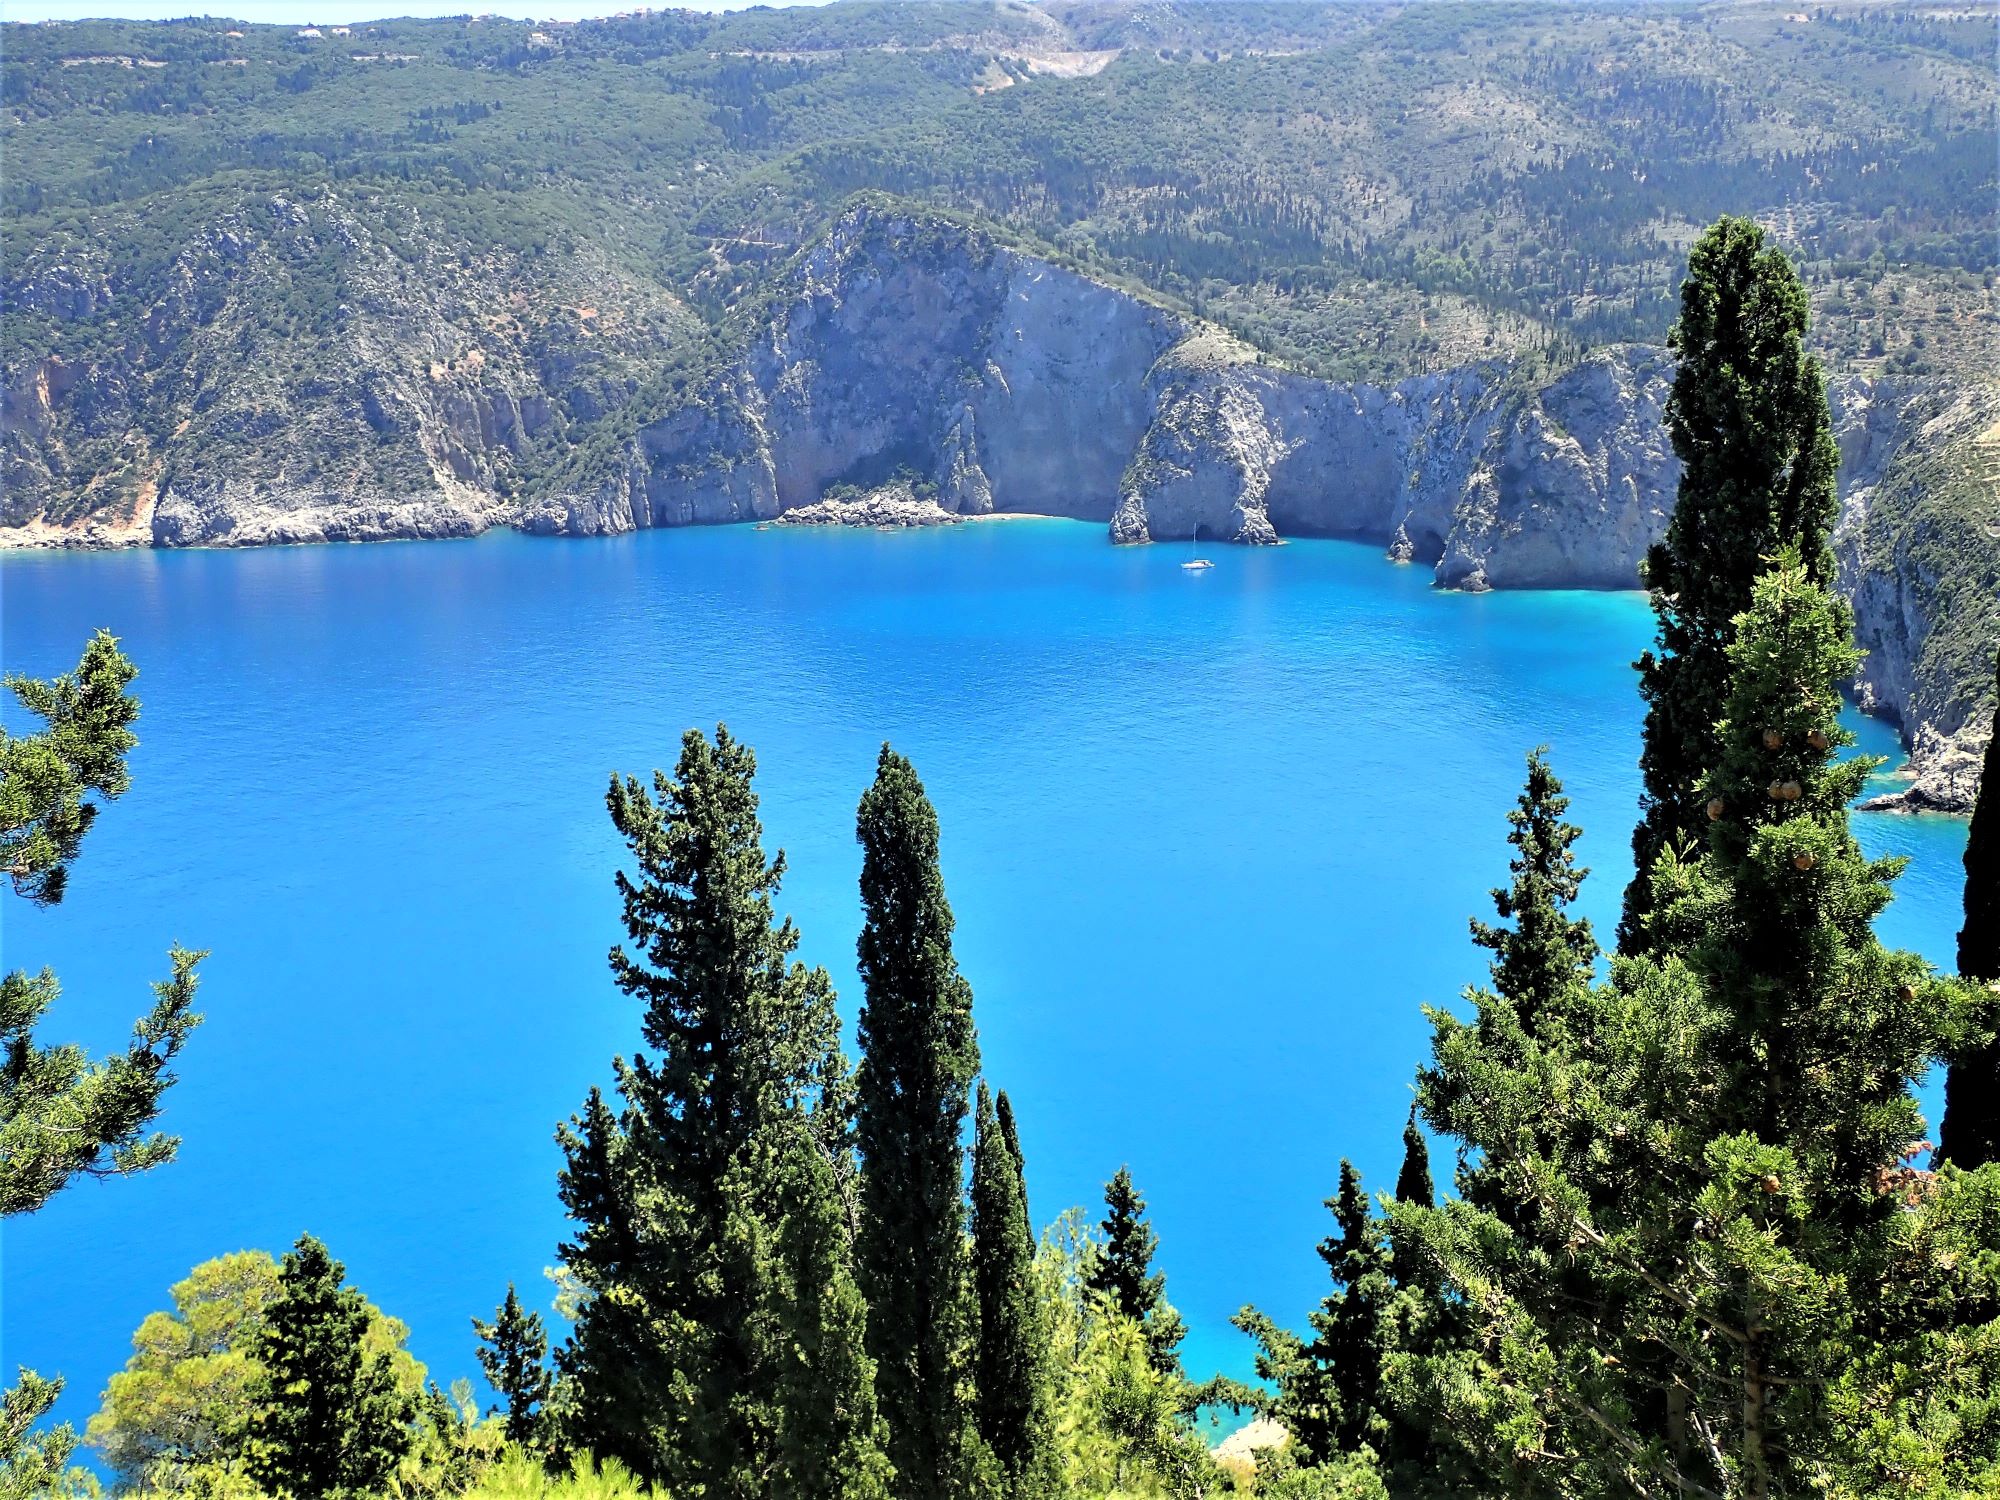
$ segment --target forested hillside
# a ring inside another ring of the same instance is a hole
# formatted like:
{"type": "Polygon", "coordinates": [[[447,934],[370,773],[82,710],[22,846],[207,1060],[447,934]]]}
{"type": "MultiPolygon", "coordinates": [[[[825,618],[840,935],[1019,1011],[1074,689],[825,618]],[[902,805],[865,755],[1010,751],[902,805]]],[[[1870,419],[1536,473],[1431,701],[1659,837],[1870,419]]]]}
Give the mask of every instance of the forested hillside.
{"type": "Polygon", "coordinates": [[[555,394],[508,474],[442,458],[445,471],[505,494],[564,487],[593,436],[601,450],[674,405],[771,278],[858,190],[875,189],[976,215],[1002,234],[1211,318],[1275,357],[1322,375],[1382,380],[1502,354],[1566,360],[1587,345],[1663,338],[1686,245],[1720,211],[1756,212],[1800,259],[1816,303],[1816,336],[1836,373],[1961,376],[1991,368],[1995,186],[1991,8],[1692,6],[861,3],[714,17],[667,11],[564,26],[479,18],[296,29],[206,21],[9,26],[4,74],[9,522],[120,510],[162,482],[162,450],[177,433],[251,447],[285,438],[307,472],[395,481],[417,456],[371,408],[366,429],[324,421],[321,408],[370,404],[338,383],[346,366],[478,392],[452,356],[516,362],[555,394]]]}

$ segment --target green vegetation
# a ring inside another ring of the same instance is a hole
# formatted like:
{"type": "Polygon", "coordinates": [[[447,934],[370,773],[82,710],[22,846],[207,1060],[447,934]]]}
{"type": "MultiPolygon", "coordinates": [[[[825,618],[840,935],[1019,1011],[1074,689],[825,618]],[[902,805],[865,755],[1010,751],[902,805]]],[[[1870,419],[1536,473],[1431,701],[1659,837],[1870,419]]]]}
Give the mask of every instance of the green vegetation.
{"type": "Polygon", "coordinates": [[[391,1358],[365,1349],[371,1313],[360,1293],[344,1285],[345,1270],[316,1238],[305,1234],[279,1267],[277,1292],[264,1309],[254,1352],[263,1370],[251,1389],[244,1453],[248,1475],[271,1492],[307,1500],[361,1500],[380,1494],[409,1448],[412,1404],[397,1383],[391,1358]]]}
{"type": "Polygon", "coordinates": [[[1046,1490],[1055,1458],[1052,1409],[1053,1351],[1034,1277],[1035,1248],[1029,1217],[1024,1163],[1013,1131],[1002,1127],[1002,1109],[1011,1120],[1011,1108],[1003,1092],[997,1106],[983,1081],[978,1087],[970,1196],[973,1274],[978,1322],[975,1413],[979,1434],[995,1462],[1006,1495],[1024,1497],[1046,1490]]]}
{"type": "Polygon", "coordinates": [[[539,1442],[545,1408],[553,1386],[546,1364],[548,1344],[540,1314],[523,1310],[512,1282],[492,1324],[474,1318],[474,1330],[482,1342],[477,1356],[488,1382],[505,1403],[505,1432],[510,1443],[533,1449],[539,1442]]]}
{"type": "Polygon", "coordinates": [[[1180,1316],[1165,1299],[1165,1274],[1151,1270],[1159,1235],[1145,1220],[1145,1200],[1135,1187],[1128,1168],[1121,1167],[1104,1189],[1107,1214],[1100,1227],[1104,1249],[1092,1269],[1088,1284],[1116,1310],[1143,1330],[1151,1360],[1163,1376],[1180,1374],[1178,1347],[1186,1332],[1180,1316]]]}
{"type": "Polygon", "coordinates": [[[1792,545],[1815,583],[1830,584],[1835,570],[1830,540],[1837,509],[1835,482],[1838,459],[1821,367],[1803,346],[1810,314],[1805,292],[1790,262],[1752,222],[1724,217],[1694,245],[1680,312],[1668,340],[1680,360],[1665,416],[1676,454],[1684,465],[1676,504],[1666,535],[1648,550],[1643,570],[1658,623],[1658,650],[1644,653],[1638,664],[1645,703],[1642,820],[1634,836],[1635,877],[1627,893],[1619,945],[1627,954],[1647,948],[1654,866],[1665,851],[1691,848],[1716,811],[1704,805],[1703,774],[1716,763],[1735,621],[1778,545],[1792,545]]]}
{"type": "Polygon", "coordinates": [[[850,1238],[852,1091],[827,974],[790,961],[798,933],[772,912],[785,861],[763,855],[750,751],[720,729],[713,743],[690,730],[674,777],[613,779],[607,805],[638,866],[617,880],[633,951],[612,951],[617,986],[640,1003],[646,1053],[617,1064],[620,1115],[593,1089],[584,1113],[564,1128],[563,1204],[579,1228],[561,1258],[587,1296],[559,1363],[574,1393],[562,1437],[671,1490],[723,1496],[883,1494],[888,1476],[850,1238]]]}
{"type": "MultiPolygon", "coordinates": [[[[155,984],[155,1006],[136,1025],[126,1053],[95,1062],[78,1045],[41,1046],[34,1032],[60,993],[53,972],[9,971],[0,981],[0,1218],[35,1212],[80,1176],[104,1178],[146,1171],[173,1160],[179,1141],[162,1133],[148,1133],[175,1078],[170,1067],[201,1017],[192,1010],[201,954],[173,947],[171,979],[155,984]]],[[[0,850],[15,893],[41,905],[57,905],[66,894],[68,873],[102,804],[130,787],[125,758],[136,742],[137,701],[127,692],[136,672],[108,632],[99,632],[87,645],[77,670],[46,682],[10,674],[5,685],[43,728],[23,735],[0,727],[0,850]]],[[[82,1481],[68,1466],[76,1435],[66,1423],[35,1431],[62,1391],[62,1382],[24,1369],[0,1399],[0,1496],[8,1500],[61,1493],[82,1481]]]]}
{"type": "Polygon", "coordinates": [[[616,473],[640,428],[714,399],[718,366],[738,353],[773,281],[856,193],[877,193],[962,215],[1014,243],[1222,322],[1273,357],[1326,374],[1377,378],[1491,358],[1567,359],[1589,345],[1663,337],[1687,245],[1720,211],[1745,209],[1796,245],[1832,369],[1967,378],[1991,374],[1995,87],[1979,12],[1949,18],[1909,5],[1819,8],[1437,3],[1012,4],[988,0],[860,0],[824,12],[650,13],[568,25],[469,16],[308,29],[201,20],[9,26],[0,86],[8,161],[1,232],[8,310],[0,351],[11,407],[6,520],[116,515],[174,483],[177,452],[257,456],[269,482],[308,491],[416,493],[463,481],[515,498],[590,488],[616,473]],[[450,401],[546,391],[478,473],[452,457],[450,401]]]}
{"type": "Polygon", "coordinates": [[[857,1260],[891,1464],[906,1477],[905,1494],[951,1496],[967,1492],[977,1477],[976,1431],[967,1414],[976,1313],[965,1230],[963,1126],[979,1061],[970,987],[958,971],[951,947],[953,920],[939,867],[939,821],[909,761],[883,746],[875,780],[858,807],[857,836],[864,852],[860,882],[865,921],[858,945],[859,970],[866,992],[859,1019],[856,1137],[860,1164],[857,1260]]]}

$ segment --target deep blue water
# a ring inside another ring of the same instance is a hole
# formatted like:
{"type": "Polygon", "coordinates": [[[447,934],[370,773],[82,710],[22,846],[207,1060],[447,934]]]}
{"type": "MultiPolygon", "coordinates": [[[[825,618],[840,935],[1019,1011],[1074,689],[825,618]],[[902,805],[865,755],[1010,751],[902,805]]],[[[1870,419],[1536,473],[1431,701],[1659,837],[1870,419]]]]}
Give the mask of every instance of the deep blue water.
{"type": "MultiPolygon", "coordinates": [[[[81,1185],[5,1231],[3,1359],[70,1377],[63,1413],[82,1422],[141,1319],[202,1258],[319,1233],[371,1298],[412,1325],[414,1349],[442,1381],[474,1372],[469,1317],[490,1312],[510,1277],[539,1302],[560,1236],[552,1128],[636,1041],[636,1015],[607,981],[619,847],[601,805],[608,774],[672,764],[682,729],[723,720],[758,749],[767,839],[791,858],[783,901],[853,1014],[858,859],[852,813],[885,736],[914,758],[943,817],[946,868],[988,1076],[1017,1101],[1038,1221],[1087,1202],[1122,1162],[1151,1200],[1170,1294],[1190,1321],[1189,1367],[1248,1373],[1248,1348],[1225,1320],[1246,1299],[1298,1320],[1324,1291],[1315,1246],[1341,1154],[1387,1189],[1426,1028],[1418,1009],[1484,976],[1465,924],[1505,872],[1504,820],[1528,746],[1547,742],[1585,828],[1589,911],[1608,934],[1627,869],[1639,711],[1628,665],[1649,635],[1644,601],[1632,594],[1446,595],[1359,544],[1220,551],[1211,573],[1185,574],[1179,548],[1112,549],[1096,525],[1016,522],[904,534],[706,529],[557,544],[499,534],[473,543],[0,559],[6,668],[45,675],[71,665],[89,629],[111,626],[143,669],[133,791],[99,820],[59,909],[4,904],[6,965],[57,968],[66,988],[45,1035],[112,1049],[144,1006],[171,939],[205,948],[203,1010],[164,1123],[186,1139],[178,1162],[141,1180],[81,1185]]],[[[1961,823],[1877,816],[1861,819],[1866,844],[1916,856],[1884,934],[1947,964],[1958,919],[1961,823]]]]}

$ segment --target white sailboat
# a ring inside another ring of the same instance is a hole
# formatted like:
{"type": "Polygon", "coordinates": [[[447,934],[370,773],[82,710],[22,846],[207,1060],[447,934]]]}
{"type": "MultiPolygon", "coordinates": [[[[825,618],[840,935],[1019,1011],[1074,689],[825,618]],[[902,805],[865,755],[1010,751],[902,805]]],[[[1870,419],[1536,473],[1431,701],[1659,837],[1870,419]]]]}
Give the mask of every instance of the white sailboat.
{"type": "Polygon", "coordinates": [[[1194,554],[1198,546],[1199,524],[1194,527],[1190,545],[1190,558],[1179,565],[1185,571],[1196,572],[1213,567],[1212,561],[1194,554]]]}

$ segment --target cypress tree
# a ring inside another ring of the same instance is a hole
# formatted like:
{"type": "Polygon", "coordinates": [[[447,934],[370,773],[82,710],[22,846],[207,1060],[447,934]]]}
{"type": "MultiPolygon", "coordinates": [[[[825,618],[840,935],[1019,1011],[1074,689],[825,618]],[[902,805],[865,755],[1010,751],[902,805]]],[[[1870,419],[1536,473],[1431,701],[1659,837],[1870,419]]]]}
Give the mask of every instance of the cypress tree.
{"type": "Polygon", "coordinates": [[[542,1407],[551,1393],[551,1377],[546,1367],[547,1339],[539,1313],[523,1310],[512,1281],[493,1321],[471,1320],[481,1344],[476,1354],[488,1381],[505,1404],[505,1429],[509,1441],[529,1447],[538,1441],[542,1407]]]}
{"type": "Polygon", "coordinates": [[[1164,1297],[1165,1275],[1150,1269],[1158,1243],[1157,1233],[1145,1220],[1145,1200],[1135,1187],[1128,1167],[1121,1167],[1104,1189],[1107,1214],[1100,1227],[1104,1238],[1103,1248],[1089,1276],[1089,1287],[1105,1296],[1120,1313],[1138,1323],[1144,1331],[1153,1363],[1164,1374],[1179,1374],[1178,1346],[1186,1332],[1182,1319],[1164,1297]]]}
{"type": "Polygon", "coordinates": [[[1428,1144],[1417,1118],[1417,1110],[1413,1103],[1403,1135],[1405,1153],[1398,1175],[1394,1196],[1398,1202],[1410,1203],[1425,1208],[1434,1207],[1435,1193],[1430,1165],[1428,1144]]]}
{"type": "Polygon", "coordinates": [[[1008,1096],[1003,1090],[997,1097],[996,1117],[1001,1139],[1015,1163],[1020,1186],[1020,1206],[1022,1221],[1029,1228],[1031,1239],[1033,1220],[1029,1212],[1025,1180],[1025,1156],[1021,1144],[1015,1116],[1008,1096]]]}
{"type": "Polygon", "coordinates": [[[584,1111],[561,1130],[563,1203],[578,1229],[558,1254],[587,1295],[558,1363],[572,1390],[565,1438],[601,1458],[614,1457],[670,1492],[740,1500],[772,1494],[850,1496],[880,1482],[883,1466],[854,1452],[844,1472],[797,1473],[796,1433],[846,1431],[864,1451],[876,1430],[872,1367],[841,1330],[839,1309],[852,1307],[850,1089],[828,975],[792,961],[798,932],[772,911],[785,860],[763,856],[751,752],[718,727],[714,743],[690,730],[673,778],[656,773],[650,793],[632,777],[613,778],[607,804],[636,861],[637,875],[616,877],[633,951],[612,949],[615,982],[642,1005],[642,1036],[650,1052],[617,1064],[619,1111],[593,1090],[584,1111]],[[800,1164],[807,1141],[825,1169],[800,1164]]]}
{"type": "Polygon", "coordinates": [[[1658,645],[1638,661],[1645,709],[1642,817],[1634,835],[1635,877],[1626,894],[1619,949],[1630,954],[1646,949],[1652,866],[1664,850],[1700,847],[1705,819],[1701,781],[1719,757],[1716,723],[1723,715],[1735,618],[1749,606],[1751,586],[1782,545],[1794,546],[1809,579],[1831,584],[1834,564],[1828,540],[1837,512],[1835,481],[1838,460],[1820,365],[1803,347],[1810,314],[1807,294],[1789,260],[1750,219],[1723,217],[1695,243],[1669,343],[1679,361],[1665,416],[1675,452],[1683,466],[1675,510],[1665,535],[1647,554],[1644,574],[1658,624],[1658,645]]]}
{"type": "Polygon", "coordinates": [[[875,779],[858,807],[857,836],[864,852],[860,884],[865,920],[857,947],[865,997],[860,1016],[856,1135],[860,1155],[858,1269],[868,1305],[868,1342],[902,1496],[954,1496],[971,1480],[966,1390],[969,1380],[973,1313],[964,1220],[964,1159],[961,1137],[978,1060],[970,987],[957,969],[952,949],[953,918],[939,866],[939,821],[909,761],[883,745],[875,779]]]}
{"type": "MultiPolygon", "coordinates": [[[[762,1172],[745,1172],[743,1201],[750,1202],[760,1175],[779,1183],[775,1272],[780,1279],[761,1333],[769,1340],[765,1356],[778,1370],[776,1453],[766,1489],[751,1489],[774,1500],[887,1500],[896,1473],[885,1451],[888,1433],[879,1416],[874,1393],[875,1364],[867,1352],[867,1308],[853,1272],[854,1246],[847,1208],[837,1185],[835,1167],[806,1121],[794,1118],[779,1122],[768,1145],[776,1159],[762,1172]]],[[[760,1233],[765,1226],[751,1222],[749,1232],[760,1233]]]]}
{"type": "MultiPolygon", "coordinates": [[[[1958,972],[1965,978],[1990,984],[2000,980],[2000,688],[1996,688],[1996,722],[1984,759],[1981,786],[1972,815],[1965,854],[1964,924],[1957,939],[1958,972]]],[[[1939,1156],[1969,1170],[2000,1159],[2000,1037],[1973,1042],[1953,1057],[1947,1073],[1945,1109],[1940,1129],[1939,1156]]]]}
{"type": "Polygon", "coordinates": [[[1336,1451],[1352,1452],[1365,1444],[1379,1448],[1385,1425],[1380,1402],[1387,1329],[1385,1318],[1390,1290],[1386,1246],[1362,1188],[1360,1174],[1349,1161],[1342,1160],[1338,1196],[1328,1204],[1334,1211],[1339,1235],[1322,1243],[1320,1252],[1338,1289],[1313,1317],[1315,1357],[1329,1369],[1336,1451]]]}
{"type": "Polygon", "coordinates": [[[266,1372],[254,1391],[245,1454],[247,1471],[264,1489],[300,1500],[371,1500],[382,1493],[412,1441],[413,1404],[397,1387],[388,1356],[366,1354],[364,1343],[371,1317],[361,1293],[343,1285],[345,1271],[318,1239],[304,1234],[280,1264],[278,1297],[267,1307],[255,1354],[266,1372]]]}
{"type": "Polygon", "coordinates": [[[1343,1158],[1337,1195],[1325,1201],[1335,1218],[1336,1230],[1317,1247],[1334,1286],[1309,1319],[1313,1336],[1308,1342],[1281,1328],[1254,1307],[1246,1306],[1231,1320],[1258,1343],[1257,1375],[1277,1388],[1268,1411],[1288,1431],[1291,1446],[1302,1464],[1326,1464],[1365,1445],[1380,1450],[1391,1428],[1382,1400],[1383,1375],[1391,1344],[1389,1256],[1381,1226],[1373,1217],[1357,1170],[1343,1158]]]}
{"type": "MultiPolygon", "coordinates": [[[[1024,1163],[1000,1127],[1001,1116],[985,1083],[977,1091],[971,1195],[973,1278],[978,1318],[976,1362],[976,1415],[979,1434],[998,1465],[1009,1493],[1025,1500],[1047,1493],[1055,1459],[1048,1368],[1050,1353],[1034,1275],[1034,1247],[1027,1214],[1024,1163]]],[[[1000,1095],[1000,1110],[1006,1110],[1006,1095],[1000,1095]]]]}
{"type": "MultiPolygon", "coordinates": [[[[1394,1191],[1396,1203],[1427,1209],[1435,1205],[1435,1190],[1430,1165],[1428,1145],[1413,1102],[1403,1134],[1404,1152],[1394,1191]]],[[[1392,1241],[1391,1275],[1398,1287],[1413,1287],[1422,1279],[1419,1267],[1407,1244],[1392,1241]]]]}

